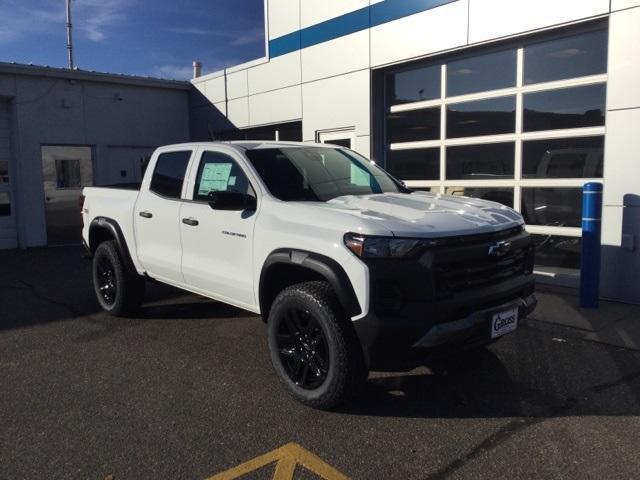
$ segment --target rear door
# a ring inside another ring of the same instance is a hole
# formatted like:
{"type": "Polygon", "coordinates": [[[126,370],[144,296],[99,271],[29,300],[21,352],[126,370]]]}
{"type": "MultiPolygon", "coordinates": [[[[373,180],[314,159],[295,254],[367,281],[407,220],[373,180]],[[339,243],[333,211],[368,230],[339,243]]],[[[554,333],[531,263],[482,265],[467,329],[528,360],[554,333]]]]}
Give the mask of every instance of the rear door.
{"type": "Polygon", "coordinates": [[[151,277],[171,283],[185,283],[181,271],[181,255],[182,247],[180,235],[180,209],[182,201],[185,179],[187,175],[189,162],[193,152],[190,148],[171,151],[164,151],[159,154],[155,162],[148,167],[152,169],[151,175],[145,176],[134,211],[137,255],[140,262],[151,277]]]}
{"type": "Polygon", "coordinates": [[[253,288],[253,234],[255,221],[257,216],[256,211],[236,211],[214,210],[209,206],[207,195],[212,191],[238,191],[256,196],[251,181],[242,166],[242,160],[236,152],[208,147],[201,150],[191,170],[187,195],[187,200],[183,204],[180,212],[183,250],[182,261],[182,270],[186,284],[195,289],[226,302],[250,309],[256,304],[253,288]]]}

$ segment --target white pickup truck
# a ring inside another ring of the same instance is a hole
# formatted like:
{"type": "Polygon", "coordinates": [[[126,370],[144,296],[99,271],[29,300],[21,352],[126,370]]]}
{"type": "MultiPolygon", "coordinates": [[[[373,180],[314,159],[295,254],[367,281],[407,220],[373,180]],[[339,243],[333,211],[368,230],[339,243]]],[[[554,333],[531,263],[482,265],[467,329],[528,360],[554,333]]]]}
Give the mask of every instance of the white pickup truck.
{"type": "Polygon", "coordinates": [[[519,213],[498,203],[412,191],[367,159],[349,149],[322,144],[271,142],[190,143],[163,147],[153,153],[140,188],[84,188],[83,241],[93,260],[93,283],[101,308],[118,316],[131,315],[143,300],[145,279],[152,279],[263,315],[266,324],[272,365],[291,394],[306,405],[326,409],[348,400],[364,384],[369,370],[407,370],[425,362],[429,357],[483,346],[516,329],[519,321],[536,307],[533,272],[534,248],[519,213]]]}

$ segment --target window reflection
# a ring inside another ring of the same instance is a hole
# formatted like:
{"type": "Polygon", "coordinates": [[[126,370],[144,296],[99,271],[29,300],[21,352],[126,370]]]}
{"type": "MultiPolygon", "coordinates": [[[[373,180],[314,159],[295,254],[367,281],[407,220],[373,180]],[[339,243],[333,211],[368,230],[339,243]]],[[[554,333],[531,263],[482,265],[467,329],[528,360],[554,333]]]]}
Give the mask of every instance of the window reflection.
{"type": "Polygon", "coordinates": [[[432,108],[390,113],[387,118],[387,142],[391,143],[440,139],[440,107],[436,108],[432,108]]]}
{"type": "Polygon", "coordinates": [[[524,70],[525,76],[524,83],[529,84],[605,73],[607,62],[607,30],[599,30],[591,32],[534,44],[525,47],[524,51],[525,59],[524,70]]]}
{"type": "Polygon", "coordinates": [[[552,235],[539,235],[537,234],[532,236],[536,247],[536,256],[535,260],[536,266],[562,268],[579,269],[581,257],[581,238],[577,237],[572,237],[552,235]]]}
{"type": "Polygon", "coordinates": [[[430,148],[428,149],[394,150],[388,152],[387,163],[387,170],[395,177],[402,180],[438,180],[440,177],[440,153],[439,148],[430,148]]]}
{"type": "Polygon", "coordinates": [[[511,87],[515,86],[516,80],[516,49],[486,54],[449,62],[447,66],[447,96],[452,96],[511,87]]]}
{"type": "Polygon", "coordinates": [[[387,76],[387,105],[393,105],[440,98],[441,94],[441,69],[440,65],[435,65],[398,72],[387,76]]]}
{"type": "Polygon", "coordinates": [[[603,159],[604,137],[599,135],[594,137],[584,137],[560,139],[548,139],[523,142],[522,158],[523,162],[522,174],[524,178],[598,178],[603,176],[603,159]]]}
{"type": "Polygon", "coordinates": [[[447,109],[447,138],[453,138],[508,133],[513,133],[515,129],[515,96],[509,96],[469,102],[450,104],[447,109]]]}
{"type": "Polygon", "coordinates": [[[521,212],[526,223],[532,225],[539,225],[569,227],[581,227],[582,200],[582,190],[579,188],[549,187],[539,188],[528,188],[522,188],[521,197],[521,212]]]}
{"type": "Polygon", "coordinates": [[[437,194],[440,193],[440,187],[434,186],[430,186],[432,187],[409,187],[412,191],[417,192],[424,192],[437,194]]]}
{"type": "Polygon", "coordinates": [[[524,131],[533,131],[596,126],[602,126],[605,122],[605,84],[591,85],[526,94],[524,96],[524,108],[523,127],[524,131]]]}
{"type": "Polygon", "coordinates": [[[471,197],[500,203],[509,207],[513,208],[514,196],[513,188],[509,187],[465,187],[447,186],[444,192],[449,195],[471,197]]]}
{"type": "Polygon", "coordinates": [[[508,143],[500,143],[477,145],[448,147],[446,155],[446,179],[463,179],[467,180],[478,179],[488,179],[513,178],[514,172],[515,145],[512,141],[508,143]]]}

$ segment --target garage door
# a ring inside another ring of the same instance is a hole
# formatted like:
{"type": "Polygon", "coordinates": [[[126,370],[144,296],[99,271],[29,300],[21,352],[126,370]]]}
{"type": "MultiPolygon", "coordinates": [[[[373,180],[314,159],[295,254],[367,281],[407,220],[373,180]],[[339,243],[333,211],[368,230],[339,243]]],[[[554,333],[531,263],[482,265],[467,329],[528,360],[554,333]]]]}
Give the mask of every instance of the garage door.
{"type": "Polygon", "coordinates": [[[15,224],[15,210],[11,195],[10,184],[11,135],[10,126],[10,103],[6,100],[0,99],[0,248],[13,248],[17,246],[17,238],[15,224]]]}

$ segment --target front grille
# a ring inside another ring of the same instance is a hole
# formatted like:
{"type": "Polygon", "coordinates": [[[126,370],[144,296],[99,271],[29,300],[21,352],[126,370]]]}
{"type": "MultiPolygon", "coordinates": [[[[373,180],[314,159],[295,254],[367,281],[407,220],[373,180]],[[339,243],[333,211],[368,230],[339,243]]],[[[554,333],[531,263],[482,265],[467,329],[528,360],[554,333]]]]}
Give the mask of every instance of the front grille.
{"type": "MultiPolygon", "coordinates": [[[[465,249],[448,249],[434,252],[433,266],[434,282],[436,296],[440,297],[449,295],[459,292],[487,286],[501,282],[520,275],[529,274],[532,262],[533,247],[527,234],[507,239],[513,243],[510,251],[502,256],[489,256],[489,246],[497,239],[493,238],[487,238],[480,242],[465,249]]],[[[505,238],[500,235],[496,237],[505,238]]]]}

